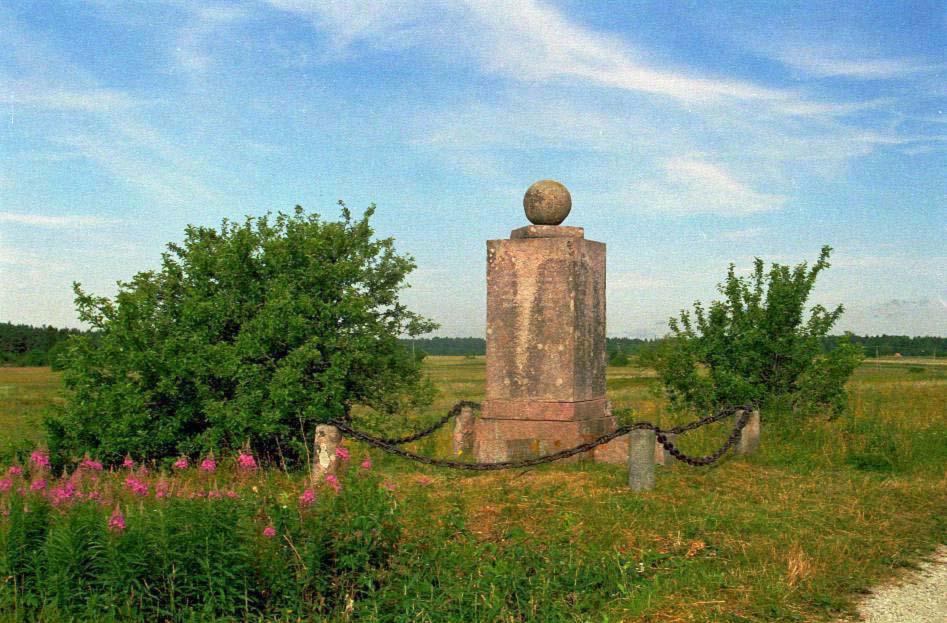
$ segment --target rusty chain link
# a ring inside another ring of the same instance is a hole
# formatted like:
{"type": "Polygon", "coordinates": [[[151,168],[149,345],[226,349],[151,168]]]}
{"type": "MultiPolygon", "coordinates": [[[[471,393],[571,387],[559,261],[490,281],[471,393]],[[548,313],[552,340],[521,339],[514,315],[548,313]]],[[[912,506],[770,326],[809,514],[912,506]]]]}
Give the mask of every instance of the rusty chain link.
{"type": "Polygon", "coordinates": [[[749,420],[753,407],[749,405],[725,408],[716,413],[687,424],[668,429],[662,429],[649,422],[638,422],[622,426],[598,438],[571,448],[543,456],[519,460],[488,463],[469,463],[429,457],[413,453],[396,446],[425,437],[430,434],[458,415],[464,407],[480,409],[480,404],[461,400],[443,418],[427,429],[406,437],[390,439],[378,438],[352,428],[346,423],[334,420],[328,422],[350,437],[361,441],[391,454],[433,466],[472,471],[490,471],[531,467],[564,459],[596,448],[632,431],[645,429],[655,431],[657,440],[676,459],[692,466],[707,466],[719,460],[740,438],[743,429],[749,420]],[[678,450],[667,437],[668,434],[681,434],[730,417],[740,410],[744,411],[725,443],[712,454],[701,457],[691,457],[678,450]]]}

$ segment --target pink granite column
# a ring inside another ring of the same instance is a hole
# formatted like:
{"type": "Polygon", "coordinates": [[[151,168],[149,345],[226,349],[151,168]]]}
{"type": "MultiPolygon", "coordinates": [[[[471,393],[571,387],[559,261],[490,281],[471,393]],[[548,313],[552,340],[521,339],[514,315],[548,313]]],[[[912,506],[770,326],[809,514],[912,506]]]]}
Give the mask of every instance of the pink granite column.
{"type": "Polygon", "coordinates": [[[558,182],[544,181],[533,185],[524,199],[527,215],[536,224],[513,230],[509,239],[487,241],[487,337],[486,402],[475,426],[477,460],[493,462],[537,456],[572,447],[613,430],[616,422],[607,411],[605,388],[605,244],[585,239],[583,228],[559,226],[572,207],[568,191],[558,182]]]}

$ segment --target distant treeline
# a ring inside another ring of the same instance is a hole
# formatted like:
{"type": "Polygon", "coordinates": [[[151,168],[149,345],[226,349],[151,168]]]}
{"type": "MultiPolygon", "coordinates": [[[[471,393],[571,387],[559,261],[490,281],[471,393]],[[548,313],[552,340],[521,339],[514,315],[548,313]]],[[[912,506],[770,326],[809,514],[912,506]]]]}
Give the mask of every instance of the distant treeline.
{"type": "MultiPolygon", "coordinates": [[[[947,356],[947,337],[916,337],[889,335],[879,336],[851,336],[851,341],[862,346],[867,357],[884,357],[899,354],[903,356],[947,356]]],[[[404,340],[406,345],[430,355],[484,355],[486,346],[485,339],[472,337],[460,338],[435,337],[404,340]]],[[[659,345],[662,339],[616,338],[606,339],[606,350],[610,353],[621,352],[628,355],[638,355],[659,345]]],[[[823,340],[824,349],[829,350],[836,344],[838,337],[830,336],[823,340]]]]}
{"type": "Polygon", "coordinates": [[[14,324],[6,322],[0,324],[0,365],[25,366],[43,366],[50,365],[57,352],[64,347],[66,338],[71,335],[81,332],[75,329],[62,329],[49,326],[34,327],[30,325],[14,324]]]}
{"type": "MultiPolygon", "coordinates": [[[[882,335],[878,336],[851,336],[851,341],[862,346],[866,357],[888,357],[896,355],[918,357],[925,356],[929,357],[934,356],[940,357],[947,356],[947,338],[930,336],[924,337],[912,337],[900,335],[882,335]]],[[[831,337],[823,341],[826,348],[831,348],[837,338],[831,337]]]]}
{"type": "MultiPolygon", "coordinates": [[[[27,366],[43,366],[52,364],[57,352],[63,348],[67,337],[81,332],[75,329],[61,329],[49,326],[38,327],[6,322],[0,324],[0,365],[27,366]]],[[[851,336],[852,343],[861,344],[867,357],[884,357],[899,354],[903,356],[947,356],[947,337],[914,337],[895,335],[875,336],[851,336]]],[[[406,346],[429,355],[485,355],[486,344],[484,338],[468,337],[461,338],[441,337],[402,340],[406,346]]],[[[623,353],[627,355],[638,355],[659,345],[662,339],[616,338],[606,338],[606,348],[609,353],[623,353]]],[[[831,349],[838,338],[830,337],[823,340],[826,350],[831,349]]]]}

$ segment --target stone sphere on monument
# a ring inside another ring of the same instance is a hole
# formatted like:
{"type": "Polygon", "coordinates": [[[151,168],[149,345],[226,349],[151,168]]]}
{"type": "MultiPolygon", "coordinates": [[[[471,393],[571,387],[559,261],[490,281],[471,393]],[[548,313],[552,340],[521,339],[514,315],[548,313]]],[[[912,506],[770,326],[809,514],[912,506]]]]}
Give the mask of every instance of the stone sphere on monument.
{"type": "Polygon", "coordinates": [[[536,225],[558,225],[562,223],[570,212],[572,204],[571,196],[565,185],[553,180],[542,180],[533,184],[524,195],[523,204],[528,221],[536,225]]]}

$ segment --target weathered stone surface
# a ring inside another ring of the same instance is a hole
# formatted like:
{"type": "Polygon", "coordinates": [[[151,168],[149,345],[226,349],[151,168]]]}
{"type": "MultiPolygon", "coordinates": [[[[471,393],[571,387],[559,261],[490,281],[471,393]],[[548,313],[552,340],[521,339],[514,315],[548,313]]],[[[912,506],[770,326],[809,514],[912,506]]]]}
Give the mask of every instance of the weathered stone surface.
{"type": "Polygon", "coordinates": [[[525,400],[487,400],[483,406],[483,417],[489,419],[542,420],[560,420],[564,421],[598,419],[609,415],[606,411],[606,398],[599,398],[594,400],[576,401],[547,401],[525,400]]]}
{"type": "Polygon", "coordinates": [[[526,215],[530,222],[539,225],[559,225],[568,215],[571,210],[571,195],[564,185],[554,180],[542,180],[533,184],[524,195],[523,204],[526,215]]]}
{"type": "MultiPolygon", "coordinates": [[[[520,420],[480,418],[476,420],[475,429],[476,447],[475,452],[479,461],[494,462],[536,457],[567,449],[597,438],[613,430],[616,426],[614,417],[603,417],[598,419],[574,421],[548,420],[520,420]]],[[[592,460],[594,456],[591,450],[571,458],[571,460],[587,459],[592,460]]]]}
{"type": "MultiPolygon", "coordinates": [[[[751,414],[746,426],[743,430],[739,441],[737,444],[737,454],[742,455],[752,454],[758,450],[760,439],[761,425],[760,414],[758,410],[754,410],[751,414]]],[[[745,411],[739,410],[734,415],[735,423],[739,421],[745,411]]]]}
{"type": "Polygon", "coordinates": [[[602,398],[605,394],[605,244],[578,238],[530,238],[526,239],[488,241],[487,292],[487,399],[558,401],[578,401],[602,398]]]}
{"type": "MultiPolygon", "coordinates": [[[[654,455],[654,461],[656,466],[667,466],[673,463],[674,459],[661,443],[656,440],[655,442],[654,455]]],[[[665,435],[669,441],[673,444],[675,438],[674,434],[669,433],[665,435]]]]}
{"type": "Polygon", "coordinates": [[[655,484],[654,457],[655,431],[646,429],[640,429],[629,432],[629,453],[628,457],[629,485],[633,491],[642,491],[651,490],[655,484]]]}
{"type": "Polygon", "coordinates": [[[471,456],[474,450],[475,434],[475,418],[472,408],[464,406],[455,419],[452,443],[453,451],[455,456],[471,456]]]}
{"type": "Polygon", "coordinates": [[[342,441],[342,435],[337,427],[329,425],[317,425],[314,437],[314,453],[311,478],[313,482],[318,482],[329,474],[337,474],[339,470],[339,461],[336,451],[342,441]]]}
{"type": "Polygon", "coordinates": [[[542,225],[531,225],[511,230],[510,239],[547,238],[584,238],[584,228],[579,227],[542,225]]]}

